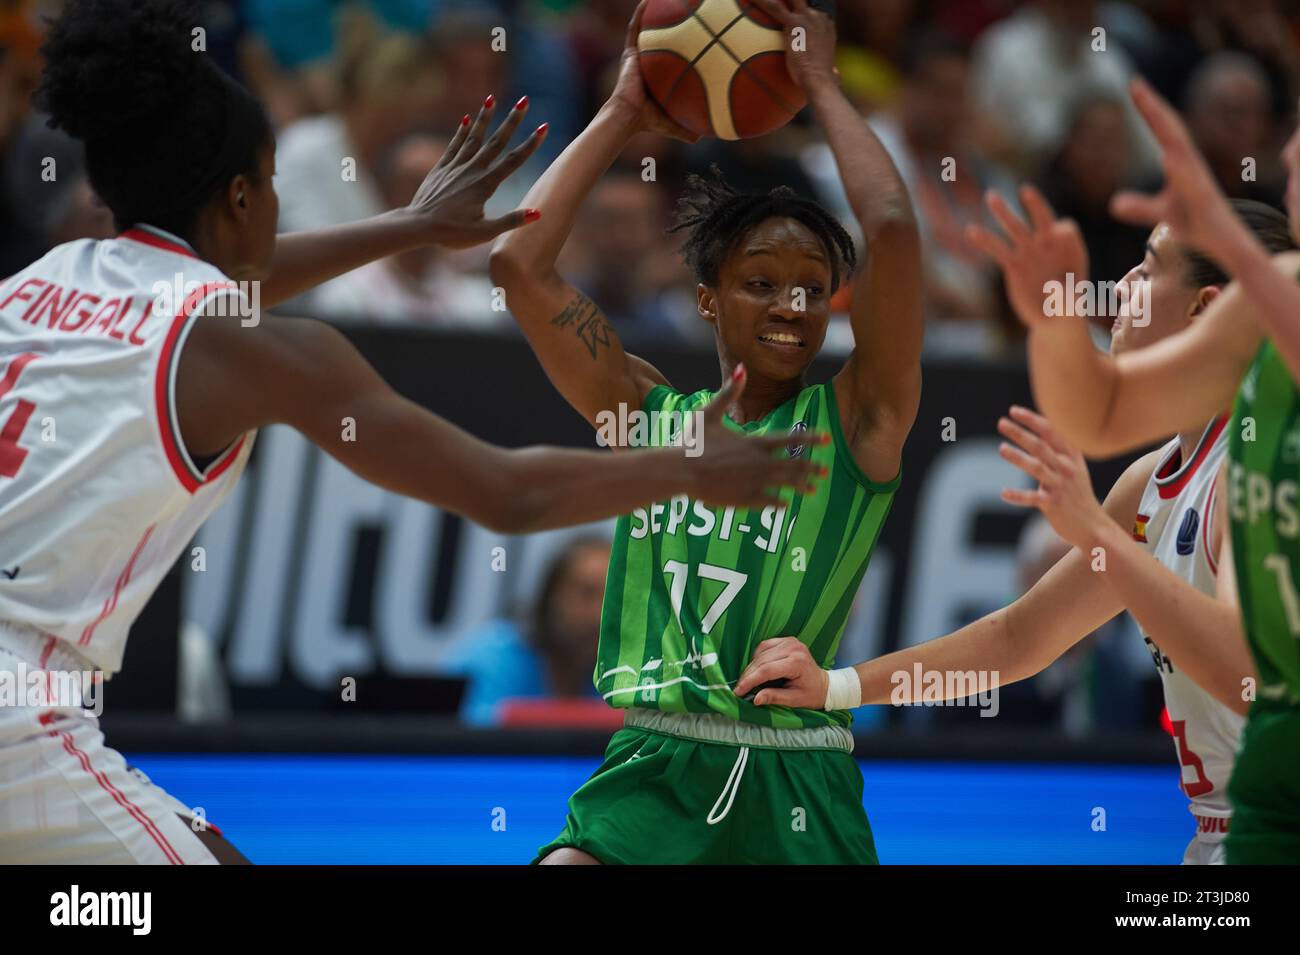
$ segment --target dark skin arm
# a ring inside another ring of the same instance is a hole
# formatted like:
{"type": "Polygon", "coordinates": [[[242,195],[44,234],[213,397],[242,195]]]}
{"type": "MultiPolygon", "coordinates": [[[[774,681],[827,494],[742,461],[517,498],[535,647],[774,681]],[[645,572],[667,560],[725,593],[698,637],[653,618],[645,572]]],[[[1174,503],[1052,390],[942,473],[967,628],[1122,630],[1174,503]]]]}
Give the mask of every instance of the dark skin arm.
{"type": "Polygon", "coordinates": [[[804,52],[796,52],[791,39],[785,56],[791,76],[803,88],[834,155],[846,193],[866,242],[866,262],[854,279],[850,320],[857,346],[834,381],[844,429],[860,467],[872,481],[888,482],[898,474],[902,448],[916,417],[921,387],[920,355],[923,338],[921,245],[917,223],[908,192],[888,153],[840,89],[834,65],[835,26],[827,16],[810,8],[806,0],[755,0],[789,32],[802,27],[806,38],[804,52]]]}
{"type": "MultiPolygon", "coordinates": [[[[730,431],[722,423],[724,400],[734,400],[744,384],[742,376],[730,383],[704,413],[701,455],[692,458],[676,447],[615,456],[601,452],[539,447],[509,450],[483,442],[393,391],[339,331],[319,321],[285,318],[245,328],[238,320],[211,316],[197,320],[179,361],[176,397],[181,435],[192,455],[217,454],[245,431],[275,423],[289,424],[364,479],[389,490],[462,514],[495,531],[517,533],[586,522],[625,513],[649,502],[684,493],[716,505],[761,506],[780,503],[772,489],[789,484],[809,491],[814,471],[810,461],[783,457],[790,435],[748,439],[730,431]],[[345,440],[345,418],[354,421],[353,440],[345,440]]],[[[816,434],[803,443],[813,444],[826,438],[816,434]]]]}
{"type": "Polygon", "coordinates": [[[590,124],[556,159],[524,198],[524,205],[541,210],[541,219],[524,231],[503,235],[493,249],[491,264],[493,283],[505,289],[508,306],[556,389],[594,426],[598,413],[620,407],[639,408],[653,386],[668,383],[662,374],[646,361],[626,353],[615,331],[597,305],[566,281],[555,266],[584,199],[634,134],[651,130],[689,141],[697,138],[665,117],[644,92],[638,65],[636,39],[645,2],[637,9],[628,28],[621,72],[613,95],[590,124]]]}
{"type": "Polygon", "coordinates": [[[407,207],[353,223],[278,236],[269,273],[261,284],[261,303],[266,309],[372,261],[431,244],[459,250],[480,244],[533,220],[528,209],[519,209],[497,219],[485,219],[482,208],[502,182],[526,162],[544,140],[547,126],[540,126],[516,148],[506,153],[504,148],[525,117],[528,107],[526,98],[515,106],[490,138],[487,134],[497,106],[487,101],[473,122],[461,124],[438,163],[434,166],[407,207]]]}

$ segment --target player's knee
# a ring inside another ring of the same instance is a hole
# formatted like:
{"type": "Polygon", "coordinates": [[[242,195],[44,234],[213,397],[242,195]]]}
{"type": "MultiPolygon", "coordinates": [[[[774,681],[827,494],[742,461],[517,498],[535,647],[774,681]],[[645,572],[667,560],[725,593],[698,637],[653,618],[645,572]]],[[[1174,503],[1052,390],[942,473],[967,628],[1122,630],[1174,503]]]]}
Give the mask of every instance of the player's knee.
{"type": "Polygon", "coordinates": [[[543,865],[598,865],[602,864],[595,857],[579,849],[571,847],[563,847],[555,850],[544,857],[538,864],[543,865]]]}

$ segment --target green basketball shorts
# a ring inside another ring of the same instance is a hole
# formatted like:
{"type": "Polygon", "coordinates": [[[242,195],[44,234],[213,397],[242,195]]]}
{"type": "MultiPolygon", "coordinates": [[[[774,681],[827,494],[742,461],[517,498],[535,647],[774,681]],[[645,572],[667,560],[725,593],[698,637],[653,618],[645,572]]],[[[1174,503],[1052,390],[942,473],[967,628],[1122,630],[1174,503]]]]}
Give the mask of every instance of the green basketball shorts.
{"type": "Polygon", "coordinates": [[[613,735],[601,766],[569,800],[565,829],[556,839],[539,850],[535,863],[557,848],[574,846],[606,864],[877,864],[871,828],[862,804],[863,778],[852,755],[852,733],[840,726],[805,729],[777,729],[743,723],[715,714],[685,714],[630,707],[623,728],[613,735]]]}
{"type": "Polygon", "coordinates": [[[1241,745],[1228,787],[1228,794],[1234,810],[1225,846],[1228,864],[1300,864],[1300,708],[1257,701],[1252,707],[1243,732],[1241,745]]]}

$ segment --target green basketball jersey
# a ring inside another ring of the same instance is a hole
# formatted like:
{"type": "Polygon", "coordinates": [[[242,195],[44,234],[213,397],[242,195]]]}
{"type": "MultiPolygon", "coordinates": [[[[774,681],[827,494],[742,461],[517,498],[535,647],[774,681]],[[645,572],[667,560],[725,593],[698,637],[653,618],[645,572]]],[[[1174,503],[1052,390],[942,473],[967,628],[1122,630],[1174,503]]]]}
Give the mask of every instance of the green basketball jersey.
{"type": "Polygon", "coordinates": [[[1259,672],[1258,700],[1300,706],[1300,515],[1297,511],[1297,479],[1300,475],[1300,396],[1287,367],[1270,341],[1263,343],[1238,390],[1229,440],[1229,506],[1238,590],[1246,635],[1259,672]]]}
{"type": "MultiPolygon", "coordinates": [[[[750,723],[783,728],[850,724],[849,713],[753,705],[731,691],[761,641],[780,636],[798,636],[824,668],[832,663],[852,604],[900,479],[879,485],[868,480],[856,465],[842,431],[833,385],[809,386],[757,422],[729,427],[752,434],[794,432],[804,428],[833,435],[832,444],[802,450],[830,470],[814,495],[784,489],[781,506],[760,509],[714,508],[682,496],[638,509],[618,520],[604,598],[595,683],[602,697],[615,707],[644,707],[677,712],[715,712],[750,723]]],[[[641,410],[649,416],[648,445],[661,446],[678,443],[683,415],[702,409],[716,393],[704,390],[687,396],[660,385],[648,394],[641,410]]]]}

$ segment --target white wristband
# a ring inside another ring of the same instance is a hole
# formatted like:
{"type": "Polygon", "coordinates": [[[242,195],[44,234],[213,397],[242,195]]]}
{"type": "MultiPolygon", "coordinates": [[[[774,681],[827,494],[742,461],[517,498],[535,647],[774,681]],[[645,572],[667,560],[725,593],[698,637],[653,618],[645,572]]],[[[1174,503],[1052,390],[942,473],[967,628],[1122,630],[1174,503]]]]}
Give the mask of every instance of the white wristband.
{"type": "Polygon", "coordinates": [[[829,710],[851,709],[860,706],[862,689],[859,676],[852,666],[829,671],[827,691],[824,709],[829,710]]]}

